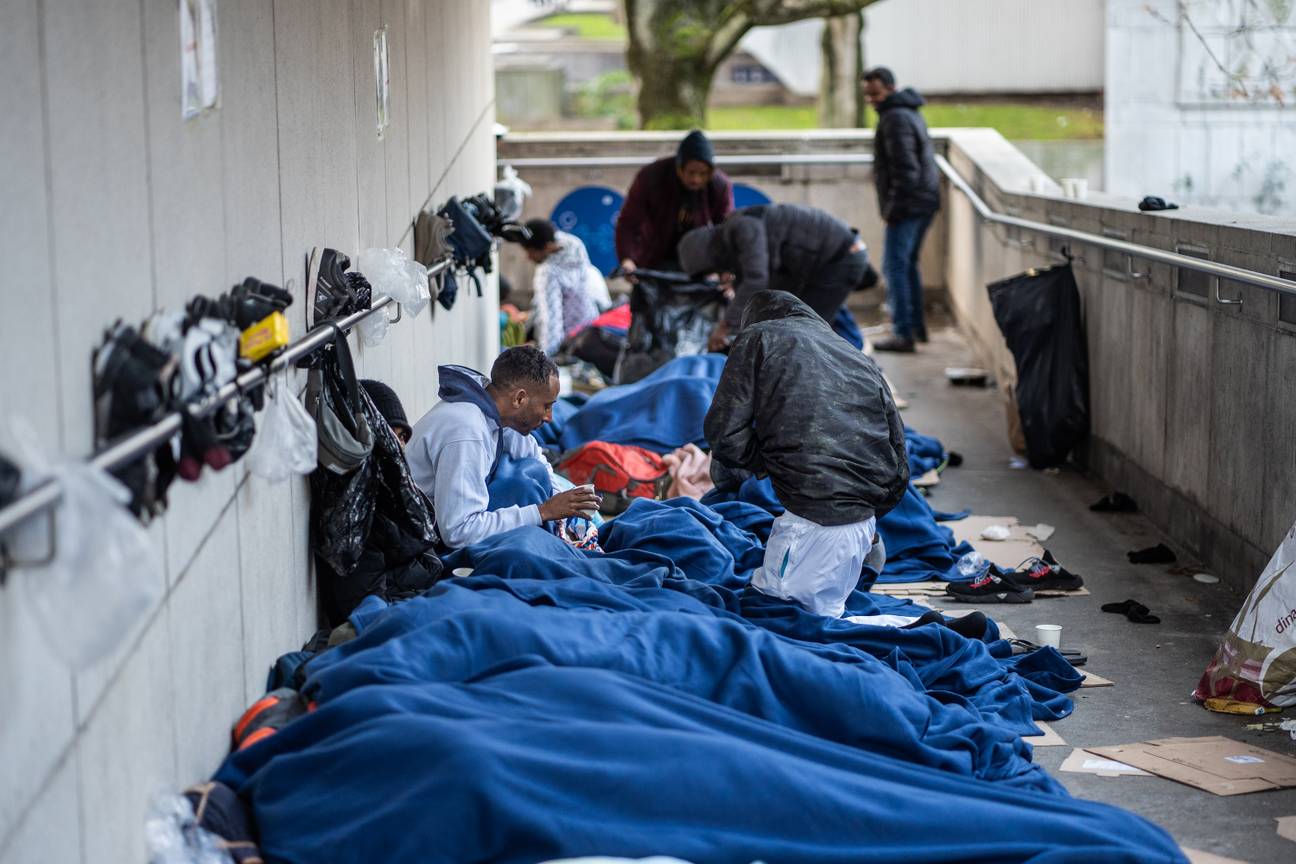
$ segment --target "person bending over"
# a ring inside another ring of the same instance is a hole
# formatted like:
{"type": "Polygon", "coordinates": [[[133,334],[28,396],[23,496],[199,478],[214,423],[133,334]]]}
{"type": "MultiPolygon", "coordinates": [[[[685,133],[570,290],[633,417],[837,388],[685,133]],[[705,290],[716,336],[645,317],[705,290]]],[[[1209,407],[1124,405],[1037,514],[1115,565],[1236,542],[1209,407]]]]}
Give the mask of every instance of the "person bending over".
{"type": "Polygon", "coordinates": [[[762,566],[753,573],[752,586],[765,594],[796,601],[813,612],[837,618],[843,613],[847,597],[859,582],[862,564],[874,543],[877,516],[885,514],[901,500],[910,478],[902,423],[877,364],[836,335],[822,317],[791,293],[763,290],[750,298],[703,427],[714,459],[726,467],[768,476],[785,511],[773,524],[762,566]]]}
{"type": "Polygon", "coordinates": [[[707,226],[688,232],[680,242],[679,257],[682,269],[689,273],[732,273],[736,279],[736,294],[723,317],[712,332],[708,348],[713,351],[722,350],[730,337],[738,332],[744,309],[751,297],[765,289],[785,291],[800,298],[825,320],[830,320],[852,290],[870,287],[878,281],[864,243],[850,227],[821,209],[798,205],[773,204],[748,207],[735,211],[720,226],[707,226]]]}
{"type": "Polygon", "coordinates": [[[531,237],[521,243],[529,259],[536,265],[533,304],[536,320],[536,338],[542,350],[551,354],[558,350],[566,335],[588,324],[598,316],[600,309],[611,305],[608,289],[601,273],[591,263],[584,243],[576,236],[557,230],[552,222],[546,219],[534,219],[525,223],[531,237]]]}
{"type": "Polygon", "coordinates": [[[536,459],[548,466],[541,449],[530,433],[552,418],[552,407],[559,393],[558,369],[543,351],[531,346],[519,346],[502,352],[492,366],[490,378],[463,366],[445,365],[439,367],[439,402],[415,424],[406,452],[414,480],[433,501],[442,542],[451,549],[462,548],[515,528],[567,518],[598,509],[599,499],[589,487],[579,487],[557,494],[539,505],[511,506],[490,511],[488,486],[505,454],[517,459],[536,459]]]}
{"type": "Polygon", "coordinates": [[[733,208],[733,194],[730,182],[723,172],[716,169],[714,151],[710,142],[700,130],[693,130],[682,140],[675,156],[659,159],[639,170],[627,194],[615,226],[615,248],[622,270],[628,274],[637,269],[675,270],[676,249],[681,237],[691,229],[722,221],[733,208]]]}

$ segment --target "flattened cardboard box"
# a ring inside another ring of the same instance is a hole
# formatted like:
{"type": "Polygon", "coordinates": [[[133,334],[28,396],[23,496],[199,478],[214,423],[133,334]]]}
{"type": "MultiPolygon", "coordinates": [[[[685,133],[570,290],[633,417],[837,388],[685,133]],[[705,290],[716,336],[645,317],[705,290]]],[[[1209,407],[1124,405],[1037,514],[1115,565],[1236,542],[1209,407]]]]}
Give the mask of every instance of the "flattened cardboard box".
{"type": "Polygon", "coordinates": [[[1292,787],[1296,787],[1296,759],[1284,755],[1220,736],[1196,738],[1170,738],[1109,747],[1085,748],[1088,752],[1133,766],[1162,777],[1196,787],[1220,796],[1227,796],[1292,787]]]}

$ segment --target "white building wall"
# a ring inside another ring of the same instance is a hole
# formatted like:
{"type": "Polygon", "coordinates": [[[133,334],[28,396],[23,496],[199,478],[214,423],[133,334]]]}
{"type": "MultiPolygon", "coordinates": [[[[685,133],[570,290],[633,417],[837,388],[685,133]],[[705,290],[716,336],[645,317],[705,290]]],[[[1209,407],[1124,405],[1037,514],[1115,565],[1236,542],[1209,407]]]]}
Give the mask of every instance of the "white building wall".
{"type": "MultiPolygon", "coordinates": [[[[1103,89],[1104,57],[1104,0],[880,0],[865,9],[864,57],[866,65],[890,65],[903,84],[923,91],[949,94],[1077,92],[1094,92],[1103,89]]],[[[780,27],[755,28],[741,44],[796,92],[810,97],[818,94],[821,21],[810,20],[780,27]]]]}
{"type": "MultiPolygon", "coordinates": [[[[330,245],[352,253],[371,245],[411,245],[409,223],[423,203],[488,189],[495,179],[489,3],[464,0],[218,0],[220,109],[182,122],[176,0],[14,0],[0,6],[0,258],[6,262],[0,304],[0,449],[10,450],[9,419],[19,415],[31,422],[52,454],[81,459],[92,450],[90,351],[114,318],[138,321],[158,307],[178,308],[193,293],[217,294],[249,275],[294,288],[296,302],[288,311],[295,336],[304,333],[304,262],[312,245],[330,245]],[[390,29],[392,122],[381,141],[376,135],[372,48],[375,28],[390,29]]],[[[112,656],[75,675],[52,657],[26,609],[26,593],[42,572],[18,569],[0,589],[0,864],[143,861],[143,820],[150,795],[206,778],[227,751],[230,725],[264,686],[266,671],[278,654],[298,648],[317,626],[308,537],[306,481],[269,485],[237,466],[172,488],[170,511],[149,528],[162,568],[162,595],[112,656]]],[[[487,365],[499,346],[494,281],[483,300],[464,290],[455,308],[404,319],[377,349],[354,348],[361,373],[391,382],[414,419],[434,403],[437,362],[487,365]]]]}
{"type": "Polygon", "coordinates": [[[1229,69],[1260,70],[1267,60],[1286,70],[1281,77],[1285,105],[1273,98],[1264,79],[1250,75],[1230,84],[1189,27],[1178,23],[1176,0],[1109,0],[1107,22],[1108,49],[1105,119],[1105,170],[1107,191],[1131,196],[1158,195],[1180,201],[1248,213],[1296,214],[1296,111],[1296,75],[1290,63],[1290,52],[1296,52],[1296,11],[1278,4],[1242,2],[1238,0],[1191,0],[1186,7],[1194,25],[1208,42],[1215,57],[1229,69]],[[1274,9],[1287,9],[1286,19],[1260,21],[1274,26],[1258,44],[1254,57],[1246,57],[1237,41],[1227,40],[1222,31],[1238,28],[1244,14],[1273,14],[1274,9]]]}

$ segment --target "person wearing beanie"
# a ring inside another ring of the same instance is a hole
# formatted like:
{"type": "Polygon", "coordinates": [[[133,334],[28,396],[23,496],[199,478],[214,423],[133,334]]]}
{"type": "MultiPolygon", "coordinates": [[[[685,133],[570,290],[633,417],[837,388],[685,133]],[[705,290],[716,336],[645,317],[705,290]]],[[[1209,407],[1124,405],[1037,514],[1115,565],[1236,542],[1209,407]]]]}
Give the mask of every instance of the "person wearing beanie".
{"type": "Polygon", "coordinates": [[[624,272],[631,273],[638,268],[666,270],[677,270],[676,250],[680,239],[690,230],[722,222],[733,209],[733,192],[729,179],[715,167],[714,148],[703,132],[695,129],[682,140],[675,155],[659,159],[639,170],[631,186],[616,222],[615,242],[618,259],[624,272]]]}
{"type": "Polygon", "coordinates": [[[611,307],[610,296],[602,274],[590,261],[586,247],[580,238],[559,230],[548,219],[532,219],[525,224],[530,236],[521,243],[527,256],[537,266],[534,274],[532,307],[536,321],[536,338],[540,348],[548,354],[556,353],[566,336],[582,329],[597,317],[601,309],[611,307]]]}
{"type": "Polygon", "coordinates": [[[377,410],[387,422],[402,445],[407,444],[413,429],[407,419],[402,403],[393,389],[385,383],[372,379],[362,379],[358,382],[364,389],[377,410]]]}

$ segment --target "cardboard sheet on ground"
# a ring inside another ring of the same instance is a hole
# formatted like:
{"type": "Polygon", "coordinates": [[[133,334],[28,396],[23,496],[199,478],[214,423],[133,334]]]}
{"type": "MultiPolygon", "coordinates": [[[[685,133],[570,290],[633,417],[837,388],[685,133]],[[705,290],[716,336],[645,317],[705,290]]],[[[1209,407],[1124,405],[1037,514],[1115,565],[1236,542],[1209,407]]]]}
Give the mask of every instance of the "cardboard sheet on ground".
{"type": "Polygon", "coordinates": [[[1066,742],[1054,728],[1044,721],[1036,721],[1036,725],[1043,730],[1042,735],[1028,736],[1023,736],[1023,740],[1035,747],[1050,746],[1065,746],[1066,742]]]}
{"type": "Polygon", "coordinates": [[[1275,818],[1277,825],[1277,832],[1279,836],[1291,841],[1296,842],[1296,815],[1275,818]]]}
{"type": "MultiPolygon", "coordinates": [[[[946,586],[950,583],[932,580],[917,582],[876,584],[869,590],[874,593],[909,598],[947,596],[946,586]]],[[[1045,598],[1089,596],[1090,592],[1086,587],[1073,590],[1036,590],[1035,598],[1045,598]]],[[[985,541],[980,541],[984,546],[1004,545],[985,541]]]]}
{"type": "Polygon", "coordinates": [[[1194,738],[1167,738],[1110,747],[1086,748],[1091,754],[1132,765],[1159,776],[1199,788],[1220,796],[1227,796],[1292,787],[1296,787],[1296,759],[1285,755],[1220,736],[1194,738]]]}
{"type": "Polygon", "coordinates": [[[1248,864],[1238,859],[1230,858],[1212,853],[1185,847],[1181,847],[1181,850],[1187,858],[1190,864],[1248,864]]]}
{"type": "Polygon", "coordinates": [[[1081,671],[1085,676],[1081,684],[1081,688],[1100,687],[1114,686],[1115,682],[1081,668],[1081,671]]]}
{"type": "Polygon", "coordinates": [[[1019,525],[1017,517],[995,516],[982,516],[974,514],[962,520],[944,524],[952,530],[956,542],[968,541],[988,560],[1005,569],[1013,569],[1026,559],[1042,556],[1044,550],[1037,540],[1027,532],[1027,526],[1019,525]],[[982,539],[981,532],[992,525],[1002,525],[1009,529],[1008,540],[995,541],[982,539]]]}
{"type": "Polygon", "coordinates": [[[1078,747],[1073,749],[1071,753],[1059,767],[1060,771],[1071,773],[1084,773],[1107,777],[1132,776],[1152,776],[1147,772],[1127,764],[1097,756],[1078,747]]]}

